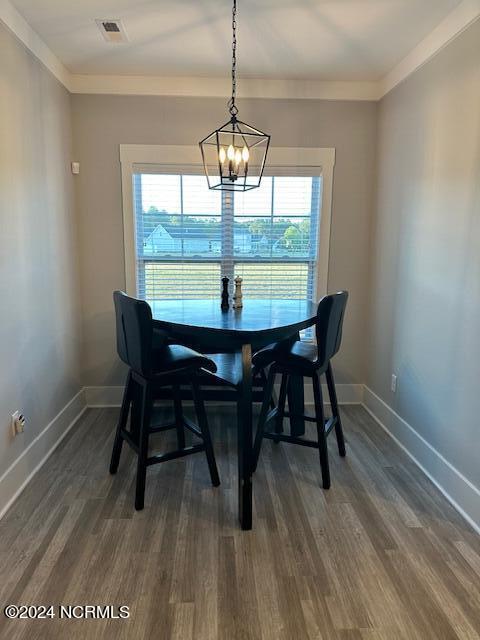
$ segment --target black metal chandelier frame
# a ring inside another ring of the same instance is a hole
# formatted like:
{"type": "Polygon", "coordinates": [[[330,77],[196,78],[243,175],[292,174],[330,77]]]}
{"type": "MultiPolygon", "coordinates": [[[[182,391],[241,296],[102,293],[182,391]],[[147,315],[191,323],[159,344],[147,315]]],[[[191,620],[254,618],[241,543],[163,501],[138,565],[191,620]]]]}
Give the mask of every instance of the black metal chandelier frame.
{"type": "Polygon", "coordinates": [[[236,28],[237,0],[233,0],[232,15],[232,68],[231,72],[232,86],[232,95],[228,102],[228,110],[230,114],[230,118],[227,122],[204,138],[199,144],[208,185],[210,189],[226,191],[246,191],[259,187],[263,173],[270,141],[270,135],[238,119],[238,108],[236,104],[236,91],[237,41],[236,28]],[[208,151],[215,151],[215,163],[209,162],[208,151]],[[257,170],[253,176],[249,171],[253,165],[257,170]],[[215,165],[215,172],[218,167],[218,177],[211,172],[215,165]],[[252,159],[257,160],[252,166],[252,159]]]}

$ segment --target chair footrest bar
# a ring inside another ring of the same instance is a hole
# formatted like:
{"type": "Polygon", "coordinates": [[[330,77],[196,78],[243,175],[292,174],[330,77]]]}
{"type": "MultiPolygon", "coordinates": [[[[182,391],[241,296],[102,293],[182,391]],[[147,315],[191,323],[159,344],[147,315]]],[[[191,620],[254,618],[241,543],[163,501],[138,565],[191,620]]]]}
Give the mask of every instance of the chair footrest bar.
{"type": "Polygon", "coordinates": [[[317,422],[317,421],[316,417],[302,414],[297,414],[289,412],[284,412],[282,417],[289,418],[297,418],[302,419],[309,422],[317,422]]]}
{"type": "MultiPolygon", "coordinates": [[[[289,412],[284,412],[283,415],[284,418],[300,418],[306,421],[316,423],[317,421],[316,417],[306,415],[298,414],[293,414],[289,412]]],[[[325,431],[328,436],[329,432],[333,429],[337,422],[337,418],[334,416],[325,421],[325,431]]],[[[271,410],[274,411],[276,410],[271,410]]]]}
{"type": "Polygon", "coordinates": [[[186,456],[198,452],[205,451],[205,447],[202,443],[198,445],[190,446],[176,451],[168,452],[164,454],[151,456],[147,460],[147,466],[164,462],[170,460],[186,456]]]}
{"type": "Polygon", "coordinates": [[[319,448],[318,442],[304,439],[284,434],[280,434],[268,432],[264,432],[263,437],[279,441],[295,444],[301,445],[313,448],[319,448]]]}
{"type": "MultiPolygon", "coordinates": [[[[205,402],[213,401],[230,403],[238,401],[238,390],[230,385],[231,386],[209,386],[202,383],[202,396],[205,402]]],[[[155,396],[155,400],[172,400],[172,394],[168,387],[164,387],[157,390],[155,396]]],[[[262,403],[263,399],[263,391],[257,388],[253,388],[252,393],[253,402],[258,403],[262,403]]],[[[181,400],[191,401],[191,391],[182,387],[180,391],[181,400]]]]}
{"type": "Polygon", "coordinates": [[[196,435],[203,440],[203,435],[199,429],[194,423],[184,416],[183,418],[184,424],[185,427],[190,431],[196,435]]]}
{"type": "Polygon", "coordinates": [[[133,439],[130,433],[123,429],[122,428],[121,432],[121,436],[137,454],[139,453],[139,449],[138,445],[133,439]]]}
{"type": "Polygon", "coordinates": [[[154,433],[161,432],[173,429],[176,427],[175,423],[171,423],[167,425],[156,425],[150,426],[149,431],[150,433],[154,433]]]}

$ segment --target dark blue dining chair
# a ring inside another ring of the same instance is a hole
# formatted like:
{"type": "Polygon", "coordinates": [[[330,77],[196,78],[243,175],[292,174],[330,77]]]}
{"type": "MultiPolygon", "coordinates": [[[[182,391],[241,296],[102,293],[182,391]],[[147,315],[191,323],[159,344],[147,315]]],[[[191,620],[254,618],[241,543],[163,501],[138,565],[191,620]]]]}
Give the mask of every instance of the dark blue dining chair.
{"type": "Polygon", "coordinates": [[[339,453],[342,458],[346,453],[342,424],[339,411],[331,360],[339,350],[341,345],[343,322],[348,296],[346,290],[323,297],[319,302],[315,326],[316,344],[299,341],[284,346],[280,343],[269,346],[255,354],[253,359],[254,365],[258,368],[270,367],[268,375],[264,399],[260,413],[254,447],[254,468],[256,468],[263,438],[273,439],[277,443],[281,441],[319,449],[323,488],[327,490],[330,486],[330,475],[328,458],[327,437],[331,431],[335,429],[339,453]],[[317,440],[311,440],[283,434],[283,417],[293,417],[292,413],[285,411],[289,375],[298,375],[312,379],[315,410],[315,416],[302,416],[306,421],[315,422],[317,427],[317,440]],[[326,377],[331,406],[332,418],[325,420],[322,392],[320,381],[322,374],[326,377]],[[278,406],[269,412],[276,374],[281,374],[281,383],[279,395],[278,406]],[[274,432],[265,430],[267,423],[275,419],[274,432]]]}
{"type": "Polygon", "coordinates": [[[205,408],[199,385],[199,375],[202,370],[216,372],[216,365],[212,360],[193,350],[178,344],[170,344],[165,333],[154,332],[151,309],[147,302],[130,297],[118,290],[113,293],[116,321],[117,350],[119,356],[129,367],[120,414],[115,437],[110,466],[110,473],[115,474],[118,469],[123,442],[126,441],[137,454],[137,467],[135,509],[143,510],[147,466],[204,451],[206,455],[212,484],[217,487],[220,483],[205,408]],[[175,419],[174,424],[152,425],[151,419],[154,400],[161,388],[167,386],[172,387],[174,403],[175,419]],[[178,449],[159,455],[148,456],[149,434],[176,428],[178,449]],[[187,383],[191,386],[198,426],[183,415],[180,386],[187,383]],[[185,427],[201,439],[201,443],[189,446],[185,445],[185,427]],[[130,431],[126,428],[130,409],[132,418],[130,431]]]}

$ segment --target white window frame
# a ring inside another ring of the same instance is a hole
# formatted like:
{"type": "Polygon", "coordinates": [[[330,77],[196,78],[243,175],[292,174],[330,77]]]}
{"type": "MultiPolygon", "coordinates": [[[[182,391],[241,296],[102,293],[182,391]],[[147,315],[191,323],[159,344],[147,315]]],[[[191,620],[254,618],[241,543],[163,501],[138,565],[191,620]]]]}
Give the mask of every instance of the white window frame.
{"type": "MultiPolygon", "coordinates": [[[[125,269],[125,290],[128,295],[137,296],[135,217],[133,197],[133,174],[139,171],[135,167],[139,165],[156,165],[172,167],[172,172],[175,172],[175,165],[183,170],[190,166],[196,174],[201,168],[201,159],[198,146],[182,145],[146,145],[120,144],[123,214],[125,269]]],[[[331,231],[333,182],[335,159],[335,148],[314,148],[270,147],[267,160],[269,166],[282,168],[282,173],[286,168],[292,167],[292,175],[298,174],[302,168],[319,169],[315,174],[322,177],[322,194],[321,209],[319,213],[317,267],[314,288],[317,300],[328,292],[330,243],[331,231]]]]}

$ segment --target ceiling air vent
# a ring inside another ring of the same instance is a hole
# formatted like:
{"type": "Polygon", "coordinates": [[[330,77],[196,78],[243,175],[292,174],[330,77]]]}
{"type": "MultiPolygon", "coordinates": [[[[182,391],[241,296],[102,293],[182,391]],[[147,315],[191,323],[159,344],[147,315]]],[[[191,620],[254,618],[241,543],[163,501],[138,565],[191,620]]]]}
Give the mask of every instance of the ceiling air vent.
{"type": "Polygon", "coordinates": [[[119,43],[126,42],[128,39],[124,27],[122,23],[119,19],[98,19],[95,21],[102,35],[107,42],[114,43],[119,43]]]}

